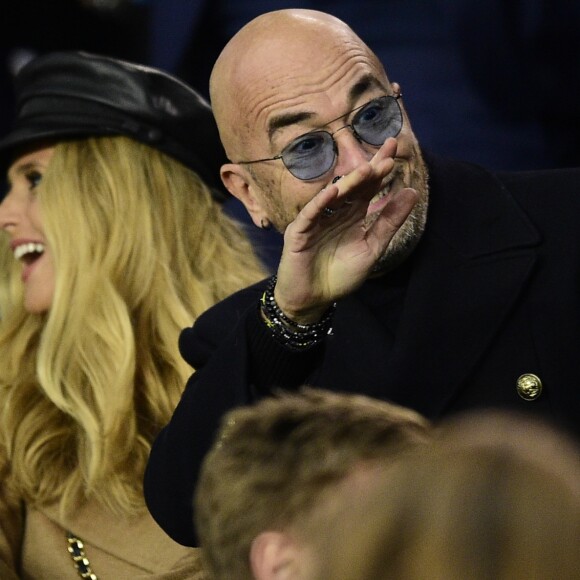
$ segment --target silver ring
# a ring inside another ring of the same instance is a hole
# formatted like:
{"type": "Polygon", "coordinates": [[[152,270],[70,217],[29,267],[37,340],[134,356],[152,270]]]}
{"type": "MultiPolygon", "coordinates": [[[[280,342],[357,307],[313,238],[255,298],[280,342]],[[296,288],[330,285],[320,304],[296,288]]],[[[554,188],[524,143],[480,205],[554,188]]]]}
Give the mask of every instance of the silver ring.
{"type": "Polygon", "coordinates": [[[336,211],[337,210],[327,207],[325,207],[322,211],[322,215],[325,217],[331,217],[336,211]]]}

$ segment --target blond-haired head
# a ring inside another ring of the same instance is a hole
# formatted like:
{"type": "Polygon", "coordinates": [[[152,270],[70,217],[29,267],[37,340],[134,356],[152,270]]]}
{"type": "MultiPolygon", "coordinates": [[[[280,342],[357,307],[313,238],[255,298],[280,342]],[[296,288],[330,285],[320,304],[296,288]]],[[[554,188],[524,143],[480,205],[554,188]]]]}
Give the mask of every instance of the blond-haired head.
{"type": "Polygon", "coordinates": [[[225,416],[216,442],[204,461],[195,497],[196,526],[208,561],[208,567],[218,580],[248,580],[262,574],[264,568],[273,564],[268,555],[290,537],[299,537],[313,514],[332,502],[333,490],[348,480],[347,487],[364,488],[369,475],[376,463],[393,461],[409,449],[424,442],[428,436],[428,422],[415,411],[360,395],[305,388],[299,393],[284,393],[263,400],[252,406],[235,409],[225,416]]]}
{"type": "Polygon", "coordinates": [[[169,419],[192,370],[180,356],[177,346],[179,332],[212,304],[265,275],[246,237],[235,223],[226,217],[203,181],[192,170],[155,149],[125,136],[92,138],[58,143],[37,191],[46,239],[54,260],[55,284],[53,301],[47,312],[33,314],[25,310],[19,277],[6,282],[13,288],[4,292],[0,340],[0,446],[11,463],[10,484],[30,503],[60,502],[65,509],[78,499],[95,498],[117,512],[131,513],[144,508],[141,480],[151,443],[157,432],[169,419]]]}

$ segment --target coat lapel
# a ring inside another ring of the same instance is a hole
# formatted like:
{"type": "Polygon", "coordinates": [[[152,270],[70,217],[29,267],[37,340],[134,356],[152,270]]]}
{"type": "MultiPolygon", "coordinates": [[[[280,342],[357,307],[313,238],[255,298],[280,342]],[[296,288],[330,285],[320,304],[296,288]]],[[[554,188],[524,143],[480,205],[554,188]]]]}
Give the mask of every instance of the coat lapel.
{"type": "Polygon", "coordinates": [[[387,371],[392,388],[391,397],[398,402],[412,407],[430,416],[437,416],[445,409],[457,390],[468,377],[494,338],[528,280],[535,262],[535,257],[526,251],[517,254],[501,253],[496,256],[455,262],[441,253],[450,251],[440,245],[426,253],[424,263],[411,282],[396,341],[391,354],[387,371]]]}

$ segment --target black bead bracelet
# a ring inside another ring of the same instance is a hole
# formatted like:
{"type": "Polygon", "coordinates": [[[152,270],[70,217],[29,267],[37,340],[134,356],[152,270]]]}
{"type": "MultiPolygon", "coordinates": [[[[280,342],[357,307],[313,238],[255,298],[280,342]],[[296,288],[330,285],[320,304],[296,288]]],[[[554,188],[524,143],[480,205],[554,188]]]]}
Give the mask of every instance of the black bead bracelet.
{"type": "Polygon", "coordinates": [[[270,279],[269,283],[261,298],[261,308],[264,321],[276,339],[285,346],[294,350],[300,350],[308,348],[320,342],[332,332],[331,321],[337,304],[332,304],[319,322],[308,324],[300,324],[287,317],[277,304],[274,297],[274,290],[278,276],[273,275],[270,279]]]}

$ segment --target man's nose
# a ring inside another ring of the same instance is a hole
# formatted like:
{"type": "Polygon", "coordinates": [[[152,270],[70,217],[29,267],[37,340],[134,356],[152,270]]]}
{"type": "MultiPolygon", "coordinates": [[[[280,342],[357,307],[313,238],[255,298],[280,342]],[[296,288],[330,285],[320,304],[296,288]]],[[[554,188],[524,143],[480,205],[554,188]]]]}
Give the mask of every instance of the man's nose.
{"type": "Polygon", "coordinates": [[[348,174],[361,164],[369,161],[376,152],[377,149],[363,142],[358,136],[351,125],[345,125],[334,132],[333,137],[336,143],[338,153],[338,157],[336,167],[336,172],[341,175],[348,174]]]}

